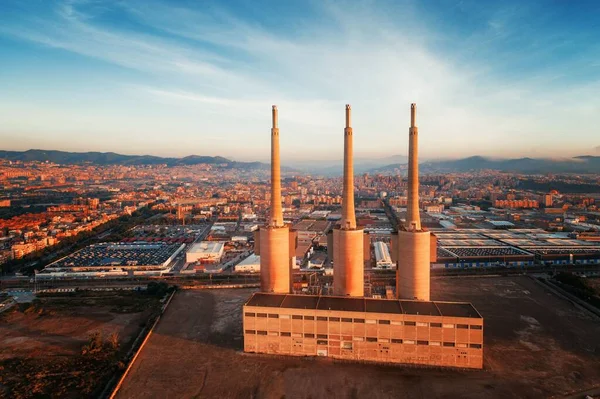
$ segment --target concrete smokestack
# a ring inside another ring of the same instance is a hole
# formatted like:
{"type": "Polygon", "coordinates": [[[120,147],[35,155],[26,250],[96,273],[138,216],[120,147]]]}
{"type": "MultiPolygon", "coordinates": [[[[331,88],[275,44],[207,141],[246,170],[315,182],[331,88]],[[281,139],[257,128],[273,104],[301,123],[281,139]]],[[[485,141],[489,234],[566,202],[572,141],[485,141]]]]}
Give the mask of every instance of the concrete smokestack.
{"type": "Polygon", "coordinates": [[[364,297],[364,233],[362,229],[357,229],[354,204],[353,145],[353,133],[351,125],[351,105],[346,105],[345,110],[344,149],[344,165],[342,211],[340,227],[333,230],[333,253],[334,275],[333,290],[335,295],[364,297]]]}
{"type": "Polygon", "coordinates": [[[278,117],[277,106],[272,106],[271,148],[271,208],[270,217],[265,226],[260,229],[255,245],[255,253],[260,254],[261,286],[261,292],[289,293],[291,289],[291,265],[290,260],[293,256],[291,252],[292,243],[290,239],[290,232],[289,227],[284,225],[281,196],[281,184],[278,117]]]}
{"type": "Polygon", "coordinates": [[[280,227],[284,226],[283,219],[282,203],[281,192],[280,156],[278,118],[278,113],[277,106],[273,104],[272,109],[271,149],[271,211],[269,225],[272,227],[280,227]]]}
{"type": "Polygon", "coordinates": [[[422,230],[419,211],[419,200],[418,193],[419,189],[418,162],[418,129],[416,125],[416,104],[411,104],[411,125],[409,131],[408,199],[406,220],[402,230],[392,237],[393,244],[392,249],[396,254],[395,258],[398,264],[396,278],[396,292],[399,299],[404,299],[430,301],[430,272],[431,250],[431,236],[430,232],[422,230]]]}
{"type": "Polygon", "coordinates": [[[348,103],[345,110],[346,112],[346,125],[344,131],[344,164],[343,187],[342,212],[341,227],[344,230],[349,230],[356,229],[356,223],[354,201],[354,186],[353,181],[354,177],[353,170],[353,133],[351,125],[351,107],[348,103]]]}
{"type": "Polygon", "coordinates": [[[421,225],[419,209],[419,183],[418,160],[418,127],[416,127],[416,104],[412,103],[411,106],[411,125],[409,129],[409,148],[408,171],[408,188],[407,209],[405,227],[407,231],[421,231],[421,225]]]}

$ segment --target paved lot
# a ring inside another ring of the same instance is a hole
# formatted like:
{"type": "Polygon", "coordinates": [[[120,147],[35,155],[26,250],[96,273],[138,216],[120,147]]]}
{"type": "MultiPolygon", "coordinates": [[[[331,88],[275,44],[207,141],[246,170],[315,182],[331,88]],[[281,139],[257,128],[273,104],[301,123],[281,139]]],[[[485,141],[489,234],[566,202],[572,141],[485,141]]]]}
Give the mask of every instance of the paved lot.
{"type": "Polygon", "coordinates": [[[118,396],[122,398],[282,398],[398,398],[439,398],[454,397],[471,398],[558,397],[600,385],[600,322],[546,291],[528,277],[484,278],[433,278],[432,283],[433,300],[470,300],[485,318],[485,371],[442,370],[358,364],[337,363],[328,359],[278,358],[241,353],[241,306],[252,290],[181,291],[176,295],[160,324],[138,359],[118,396]]]}

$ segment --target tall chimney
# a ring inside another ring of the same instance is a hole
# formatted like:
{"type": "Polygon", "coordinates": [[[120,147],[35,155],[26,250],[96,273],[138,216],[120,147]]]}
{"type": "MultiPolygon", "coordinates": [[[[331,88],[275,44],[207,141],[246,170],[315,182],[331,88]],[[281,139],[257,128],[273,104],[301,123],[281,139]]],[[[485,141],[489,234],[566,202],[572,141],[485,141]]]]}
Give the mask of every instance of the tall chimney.
{"type": "Polygon", "coordinates": [[[342,217],[340,227],[333,230],[332,244],[334,281],[333,282],[333,295],[350,296],[360,297],[364,296],[364,230],[357,228],[354,203],[353,164],[353,132],[351,126],[351,106],[346,104],[346,125],[344,131],[344,166],[342,212],[342,217]]]}
{"type": "Polygon", "coordinates": [[[279,136],[278,119],[278,113],[277,106],[273,104],[272,109],[271,149],[271,212],[269,226],[274,227],[281,227],[284,225],[283,218],[281,192],[280,158],[279,136]]]}
{"type": "Polygon", "coordinates": [[[281,198],[281,187],[278,120],[277,107],[273,105],[272,110],[271,149],[271,211],[269,219],[264,227],[261,227],[255,237],[255,253],[260,255],[260,265],[261,291],[276,293],[289,293],[291,289],[291,257],[293,259],[292,248],[295,254],[295,236],[290,238],[290,231],[288,226],[284,225],[281,198]]]}
{"type": "Polygon", "coordinates": [[[411,125],[409,129],[409,148],[408,171],[408,189],[407,210],[405,226],[407,231],[421,231],[421,224],[419,210],[419,186],[418,163],[418,128],[416,125],[416,103],[411,103],[411,125]]]}
{"type": "Polygon", "coordinates": [[[421,229],[418,192],[419,187],[418,172],[418,129],[416,125],[416,104],[411,104],[411,125],[409,131],[409,157],[408,180],[408,199],[406,221],[403,229],[399,230],[397,234],[392,237],[393,246],[392,250],[396,252],[395,259],[397,263],[396,282],[396,294],[399,299],[430,301],[430,280],[431,244],[431,232],[421,229]]]}
{"type": "Polygon", "coordinates": [[[346,125],[344,131],[344,165],[343,188],[342,210],[341,229],[346,230],[352,230],[356,229],[356,223],[354,201],[354,186],[353,181],[354,177],[353,168],[353,134],[351,124],[351,107],[348,103],[346,106],[346,125]]]}

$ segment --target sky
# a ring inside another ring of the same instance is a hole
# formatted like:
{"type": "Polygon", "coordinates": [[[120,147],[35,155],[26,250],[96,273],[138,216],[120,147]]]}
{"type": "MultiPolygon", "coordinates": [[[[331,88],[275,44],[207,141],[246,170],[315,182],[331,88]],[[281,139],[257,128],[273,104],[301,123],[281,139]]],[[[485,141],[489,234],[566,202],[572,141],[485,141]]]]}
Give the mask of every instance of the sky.
{"type": "Polygon", "coordinates": [[[457,0],[344,1],[322,0],[289,1],[241,0],[216,1],[168,0],[0,0],[0,150],[50,149],[72,151],[112,151],[125,154],[170,156],[219,155],[238,160],[267,160],[270,152],[271,105],[278,104],[282,159],[342,159],[345,103],[352,104],[355,156],[375,158],[407,153],[410,103],[417,102],[421,158],[434,159],[478,155],[494,157],[567,157],[600,152],[600,1],[507,0],[503,1],[457,0]]]}

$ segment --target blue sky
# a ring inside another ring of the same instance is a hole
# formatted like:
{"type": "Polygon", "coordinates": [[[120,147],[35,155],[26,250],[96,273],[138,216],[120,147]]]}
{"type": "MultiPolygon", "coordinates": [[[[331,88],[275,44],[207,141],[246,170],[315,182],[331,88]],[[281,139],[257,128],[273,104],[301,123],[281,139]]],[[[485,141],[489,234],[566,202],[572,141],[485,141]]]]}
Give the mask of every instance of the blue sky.
{"type": "Polygon", "coordinates": [[[270,105],[279,105],[282,157],[290,159],[341,159],[345,103],[352,104],[356,155],[373,157],[406,154],[410,102],[418,102],[421,154],[423,158],[453,158],[471,155],[557,157],[600,153],[600,1],[530,1],[276,1],[238,0],[233,1],[137,0],[104,1],[82,0],[1,0],[0,9],[0,148],[19,150],[34,148],[180,156],[192,154],[228,156],[240,160],[267,160],[269,151],[270,105]]]}

